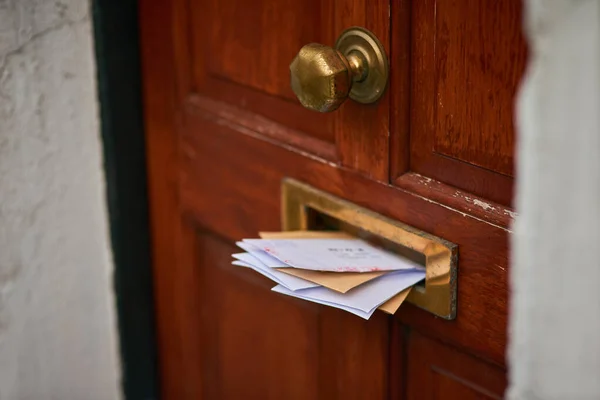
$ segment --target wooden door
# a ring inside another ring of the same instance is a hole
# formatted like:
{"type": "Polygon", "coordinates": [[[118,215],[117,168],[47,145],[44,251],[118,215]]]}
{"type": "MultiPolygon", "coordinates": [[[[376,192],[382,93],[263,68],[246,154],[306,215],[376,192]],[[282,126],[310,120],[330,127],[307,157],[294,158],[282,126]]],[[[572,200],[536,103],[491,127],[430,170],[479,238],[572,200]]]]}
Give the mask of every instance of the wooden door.
{"type": "Polygon", "coordinates": [[[527,52],[520,32],[521,6],[518,0],[487,1],[471,0],[255,0],[141,0],[140,11],[155,284],[162,393],[164,399],[462,399],[501,398],[505,387],[508,246],[513,176],[513,99],[527,52]],[[272,283],[256,274],[230,265],[235,240],[280,228],[280,186],[287,176],[459,245],[457,318],[447,322],[407,303],[393,317],[377,312],[368,322],[344,312],[272,293],[272,283]],[[352,25],[370,29],[384,45],[390,60],[390,84],[377,104],[365,105],[348,101],[337,112],[321,114],[301,108],[290,88],[288,65],[300,48],[311,41],[332,45],[339,33],[352,25]]]}

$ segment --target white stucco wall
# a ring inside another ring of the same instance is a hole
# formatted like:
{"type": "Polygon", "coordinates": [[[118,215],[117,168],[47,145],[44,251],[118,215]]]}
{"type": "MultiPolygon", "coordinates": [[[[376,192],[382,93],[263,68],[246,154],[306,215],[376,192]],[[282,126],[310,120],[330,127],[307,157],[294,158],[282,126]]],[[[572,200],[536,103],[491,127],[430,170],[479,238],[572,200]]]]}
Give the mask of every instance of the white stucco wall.
{"type": "Polygon", "coordinates": [[[532,51],[528,74],[518,105],[518,126],[519,130],[516,207],[519,214],[513,238],[513,264],[511,268],[512,297],[509,358],[510,374],[509,399],[514,400],[600,400],[600,258],[597,253],[600,249],[600,2],[596,0],[528,0],[526,25],[532,51]]]}
{"type": "Polygon", "coordinates": [[[25,399],[87,400],[120,398],[114,303],[112,291],[112,263],[109,245],[95,81],[92,33],[88,0],[0,0],[0,400],[25,399]]]}

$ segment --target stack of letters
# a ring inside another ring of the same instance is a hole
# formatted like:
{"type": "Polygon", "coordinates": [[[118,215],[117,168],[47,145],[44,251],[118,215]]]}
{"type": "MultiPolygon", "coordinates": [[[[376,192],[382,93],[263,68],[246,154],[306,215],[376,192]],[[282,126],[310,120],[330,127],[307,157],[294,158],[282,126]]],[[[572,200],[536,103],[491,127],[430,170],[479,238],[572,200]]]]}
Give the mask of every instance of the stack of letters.
{"type": "Polygon", "coordinates": [[[246,239],[236,244],[246,252],[234,254],[234,265],[252,269],[277,283],[273,291],[286,295],[341,309],[367,319],[378,309],[393,315],[407,296],[413,286],[425,278],[425,269],[420,265],[374,246],[360,239],[353,238],[343,233],[335,232],[295,231],[287,232],[260,233],[260,239],[246,239]]]}

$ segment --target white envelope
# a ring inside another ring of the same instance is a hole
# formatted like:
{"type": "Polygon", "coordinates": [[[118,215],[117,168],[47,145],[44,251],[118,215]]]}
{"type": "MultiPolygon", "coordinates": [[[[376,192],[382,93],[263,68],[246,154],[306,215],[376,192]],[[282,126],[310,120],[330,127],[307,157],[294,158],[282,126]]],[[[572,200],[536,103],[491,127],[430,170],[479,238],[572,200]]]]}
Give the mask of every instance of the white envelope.
{"type": "Polygon", "coordinates": [[[299,298],[305,300],[324,305],[344,310],[360,317],[367,320],[369,319],[376,309],[374,309],[369,312],[364,312],[360,310],[342,305],[321,300],[303,297],[302,292],[304,291],[295,292],[288,289],[281,285],[278,285],[274,287],[273,286],[272,291],[293,297],[299,298]]]}
{"type": "Polygon", "coordinates": [[[279,239],[275,240],[263,239],[244,239],[243,243],[248,244],[260,249],[284,263],[296,268],[323,271],[348,272],[365,272],[403,270],[425,270],[422,266],[407,259],[388,252],[359,239],[279,239]]]}
{"type": "Polygon", "coordinates": [[[241,265],[234,261],[232,264],[251,268],[257,272],[281,285],[282,285],[292,291],[300,290],[310,288],[318,287],[319,285],[315,283],[293,276],[280,272],[274,269],[270,268],[263,264],[251,255],[247,253],[233,254],[233,257],[247,265],[241,265]]]}
{"type": "Polygon", "coordinates": [[[236,245],[241,248],[254,257],[263,264],[270,268],[285,268],[290,266],[284,263],[260,249],[250,244],[242,242],[237,242],[236,245]]]}

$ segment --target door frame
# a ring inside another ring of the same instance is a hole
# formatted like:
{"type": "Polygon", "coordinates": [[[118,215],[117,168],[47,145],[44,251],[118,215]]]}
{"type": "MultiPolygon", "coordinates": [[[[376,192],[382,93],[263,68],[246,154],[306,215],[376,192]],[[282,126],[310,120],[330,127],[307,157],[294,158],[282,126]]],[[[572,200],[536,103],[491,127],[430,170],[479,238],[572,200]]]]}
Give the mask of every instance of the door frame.
{"type": "Polygon", "coordinates": [[[125,399],[159,399],[158,364],[149,223],[146,162],[141,83],[138,0],[116,2],[109,0],[97,0],[92,2],[92,12],[98,93],[106,186],[106,194],[114,268],[113,281],[117,312],[122,391],[125,399]]]}

